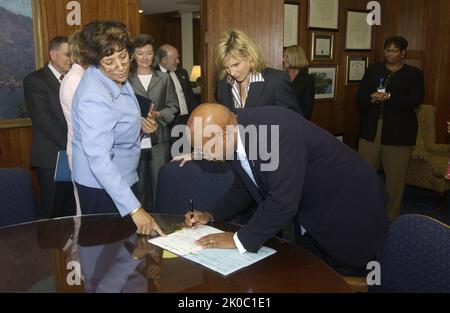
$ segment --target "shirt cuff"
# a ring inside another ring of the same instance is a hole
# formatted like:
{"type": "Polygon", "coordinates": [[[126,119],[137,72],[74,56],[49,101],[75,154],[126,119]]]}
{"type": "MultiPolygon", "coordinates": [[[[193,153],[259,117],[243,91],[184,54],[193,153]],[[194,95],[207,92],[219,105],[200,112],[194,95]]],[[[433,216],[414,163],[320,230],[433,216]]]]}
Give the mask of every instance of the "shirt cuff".
{"type": "Polygon", "coordinates": [[[237,235],[237,232],[236,232],[233,237],[235,244],[239,252],[239,253],[243,254],[247,252],[247,251],[243,246],[237,235]]]}

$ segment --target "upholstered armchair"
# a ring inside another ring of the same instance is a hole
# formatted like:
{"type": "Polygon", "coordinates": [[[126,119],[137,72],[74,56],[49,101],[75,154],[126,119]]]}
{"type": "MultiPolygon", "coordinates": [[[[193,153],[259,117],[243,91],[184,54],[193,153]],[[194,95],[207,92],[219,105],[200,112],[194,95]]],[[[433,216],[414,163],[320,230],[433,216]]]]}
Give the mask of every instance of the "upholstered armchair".
{"type": "Polygon", "coordinates": [[[444,199],[444,193],[450,189],[450,181],[444,178],[447,168],[447,163],[450,156],[450,144],[436,144],[435,119],[435,108],[431,105],[422,104],[419,108],[417,112],[419,128],[416,147],[414,148],[411,161],[409,167],[406,184],[435,191],[439,200],[439,209],[443,209],[444,199]]]}

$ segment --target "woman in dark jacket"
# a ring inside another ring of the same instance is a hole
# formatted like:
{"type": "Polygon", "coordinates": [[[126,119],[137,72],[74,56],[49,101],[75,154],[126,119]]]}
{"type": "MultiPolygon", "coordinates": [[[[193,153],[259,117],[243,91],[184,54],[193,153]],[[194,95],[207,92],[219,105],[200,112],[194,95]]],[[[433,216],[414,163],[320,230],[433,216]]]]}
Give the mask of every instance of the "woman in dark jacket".
{"type": "Polygon", "coordinates": [[[283,70],[287,71],[291,81],[290,85],[297,97],[299,107],[306,119],[310,120],[312,116],[315,96],[315,80],[314,76],[308,73],[307,70],[309,65],[303,48],[299,46],[291,46],[284,49],[283,58],[283,70]]]}
{"type": "Polygon", "coordinates": [[[359,148],[361,155],[377,170],[381,167],[384,171],[386,179],[386,188],[390,198],[388,212],[391,219],[395,218],[399,215],[407,172],[413,148],[416,143],[418,128],[416,109],[422,104],[424,96],[424,79],[422,71],[414,67],[404,64],[404,60],[408,43],[405,38],[396,36],[387,39],[384,46],[384,52],[385,62],[374,64],[368,68],[358,90],[357,98],[361,111],[361,122],[359,148]]]}
{"type": "Polygon", "coordinates": [[[267,68],[260,51],[250,37],[240,30],[228,30],[223,33],[216,45],[215,52],[216,65],[218,66],[220,79],[216,93],[216,98],[217,102],[226,106],[233,111],[240,109],[249,107],[268,106],[280,106],[288,108],[299,113],[296,96],[290,86],[290,81],[288,75],[278,70],[267,68]]]}

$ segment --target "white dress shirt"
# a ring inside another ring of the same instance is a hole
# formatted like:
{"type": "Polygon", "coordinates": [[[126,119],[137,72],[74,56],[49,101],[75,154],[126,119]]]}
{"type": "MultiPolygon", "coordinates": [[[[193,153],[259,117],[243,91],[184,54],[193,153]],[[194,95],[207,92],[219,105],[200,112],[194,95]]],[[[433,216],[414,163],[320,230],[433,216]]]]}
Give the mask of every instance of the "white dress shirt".
{"type": "Polygon", "coordinates": [[[62,83],[61,76],[64,76],[64,74],[62,74],[56,70],[56,68],[50,63],[52,62],[48,63],[48,66],[49,68],[52,72],[59,82],[60,83],[62,83]]]}
{"type": "MultiPolygon", "coordinates": [[[[227,81],[232,87],[232,92],[234,103],[235,108],[243,108],[247,105],[242,100],[239,89],[238,82],[234,80],[230,75],[227,79],[227,81]]],[[[249,83],[246,89],[247,93],[248,94],[251,87],[251,84],[255,82],[263,82],[265,81],[261,73],[250,73],[249,76],[249,83]]]]}
{"type": "MultiPolygon", "coordinates": [[[[189,113],[187,107],[187,105],[183,90],[180,82],[178,78],[175,73],[175,72],[172,71],[168,74],[171,76],[172,80],[174,83],[175,88],[179,103],[180,111],[180,115],[186,115],[189,113]]],[[[163,67],[164,66],[159,65],[162,72],[166,73],[169,71],[163,67]]]]}
{"type": "MultiPolygon", "coordinates": [[[[258,188],[258,186],[251,170],[251,168],[248,160],[247,157],[243,143],[241,139],[239,131],[238,130],[237,137],[237,148],[236,155],[237,153],[237,158],[240,162],[242,167],[251,179],[257,188],[258,188]]],[[[236,232],[233,237],[236,246],[241,254],[242,254],[248,251],[243,247],[243,246],[241,242],[238,237],[237,232],[236,232]]]]}
{"type": "MultiPolygon", "coordinates": [[[[245,151],[245,148],[241,139],[239,131],[238,130],[237,139],[237,151],[236,149],[237,158],[240,162],[242,167],[247,174],[258,189],[259,189],[250,166],[250,164],[245,151]]],[[[241,254],[245,253],[247,251],[242,244],[238,237],[237,231],[233,237],[236,246],[238,250],[241,254]]],[[[302,225],[300,228],[301,235],[304,235],[306,232],[302,225]]]]}

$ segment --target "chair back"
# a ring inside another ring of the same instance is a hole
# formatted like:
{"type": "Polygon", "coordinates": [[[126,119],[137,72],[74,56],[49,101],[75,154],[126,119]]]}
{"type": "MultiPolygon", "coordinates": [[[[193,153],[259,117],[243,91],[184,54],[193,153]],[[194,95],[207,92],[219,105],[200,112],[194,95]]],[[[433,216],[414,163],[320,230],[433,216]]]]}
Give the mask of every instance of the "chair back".
{"type": "Polygon", "coordinates": [[[33,187],[30,173],[24,169],[5,169],[0,169],[0,227],[12,225],[36,220],[37,214],[34,203],[33,187]]]}
{"type": "Polygon", "coordinates": [[[194,202],[195,208],[204,210],[213,204],[229,190],[234,180],[234,174],[229,164],[224,162],[212,162],[201,160],[203,161],[190,161],[181,168],[177,162],[172,162],[162,167],[159,172],[154,213],[179,214],[184,215],[189,207],[189,202],[191,198],[194,202]]]}
{"type": "Polygon", "coordinates": [[[435,117],[435,109],[433,105],[422,104],[417,111],[418,124],[419,124],[417,140],[417,145],[426,147],[428,144],[432,144],[436,143],[435,117]]]}
{"type": "Polygon", "coordinates": [[[385,245],[384,249],[379,261],[381,266],[381,286],[370,287],[368,292],[390,292],[413,293],[433,293],[450,292],[450,227],[438,221],[422,215],[409,214],[401,216],[392,222],[385,245]]]}

